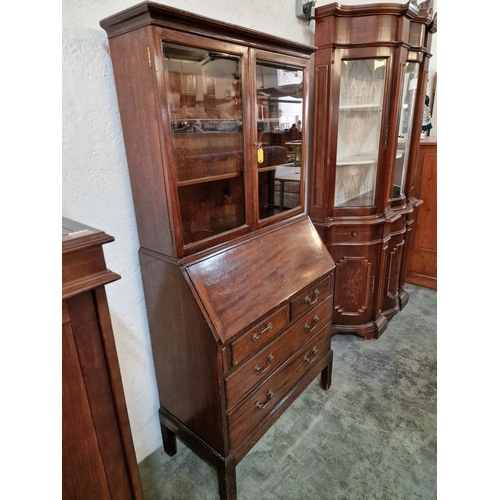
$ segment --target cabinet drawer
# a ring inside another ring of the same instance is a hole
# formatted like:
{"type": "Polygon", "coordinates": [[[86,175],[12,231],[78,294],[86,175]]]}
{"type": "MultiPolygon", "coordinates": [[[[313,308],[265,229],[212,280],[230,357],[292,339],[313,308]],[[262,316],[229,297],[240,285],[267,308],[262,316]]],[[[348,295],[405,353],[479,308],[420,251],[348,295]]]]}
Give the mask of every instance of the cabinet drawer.
{"type": "Polygon", "coordinates": [[[330,351],[331,338],[330,325],[328,324],[292,358],[284,364],[255,391],[231,412],[228,416],[229,440],[231,449],[247,437],[249,432],[267,415],[273,411],[307,372],[330,351]]]}
{"type": "Polygon", "coordinates": [[[338,226],[334,227],[331,234],[331,244],[350,244],[365,243],[379,240],[381,235],[382,225],[378,224],[379,225],[365,226],[367,225],[338,226]]]}
{"type": "Polygon", "coordinates": [[[319,332],[324,325],[331,323],[333,300],[327,300],[307,314],[287,331],[265,346],[262,350],[247,361],[241,364],[239,368],[228,376],[225,382],[227,408],[231,409],[255,386],[263,381],[308,341],[319,332]]]}
{"type": "Polygon", "coordinates": [[[240,337],[231,344],[231,361],[233,366],[238,364],[250,355],[256,352],[270,340],[285,329],[288,325],[288,304],[285,305],[272,314],[240,337]]]}
{"type": "Polygon", "coordinates": [[[291,301],[291,321],[292,323],[325,299],[326,297],[332,293],[332,283],[331,274],[316,284],[308,288],[291,301]]]}

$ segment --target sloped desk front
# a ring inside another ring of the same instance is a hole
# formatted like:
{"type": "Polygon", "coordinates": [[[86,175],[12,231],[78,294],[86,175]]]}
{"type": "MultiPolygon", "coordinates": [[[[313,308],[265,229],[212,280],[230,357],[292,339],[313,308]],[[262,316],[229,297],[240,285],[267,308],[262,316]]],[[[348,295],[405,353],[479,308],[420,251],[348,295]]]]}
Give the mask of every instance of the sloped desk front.
{"type": "Polygon", "coordinates": [[[218,470],[220,496],[224,499],[236,499],[235,466],[309,384],[321,373],[321,386],[326,390],[331,384],[332,352],[330,346],[334,263],[307,216],[303,216],[253,233],[231,243],[182,260],[176,260],[141,248],[140,257],[161,407],[159,411],[165,450],[170,456],[176,453],[176,436],[218,470]]]}

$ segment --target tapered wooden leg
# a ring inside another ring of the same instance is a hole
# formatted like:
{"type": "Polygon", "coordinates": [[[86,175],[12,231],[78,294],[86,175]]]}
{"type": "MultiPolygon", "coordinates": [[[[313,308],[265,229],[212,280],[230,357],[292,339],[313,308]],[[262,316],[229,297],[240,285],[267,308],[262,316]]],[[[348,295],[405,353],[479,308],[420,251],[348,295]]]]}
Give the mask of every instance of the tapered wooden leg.
{"type": "Polygon", "coordinates": [[[169,429],[161,423],[161,430],[164,450],[169,456],[173,456],[176,454],[177,450],[176,435],[169,429]]]}
{"type": "Polygon", "coordinates": [[[236,489],[236,466],[234,460],[230,460],[220,464],[217,468],[220,500],[236,500],[237,496],[236,489]]]}
{"type": "Polygon", "coordinates": [[[321,388],[325,390],[329,389],[331,385],[332,373],[333,358],[333,354],[332,352],[328,365],[322,370],[321,375],[321,388]]]}

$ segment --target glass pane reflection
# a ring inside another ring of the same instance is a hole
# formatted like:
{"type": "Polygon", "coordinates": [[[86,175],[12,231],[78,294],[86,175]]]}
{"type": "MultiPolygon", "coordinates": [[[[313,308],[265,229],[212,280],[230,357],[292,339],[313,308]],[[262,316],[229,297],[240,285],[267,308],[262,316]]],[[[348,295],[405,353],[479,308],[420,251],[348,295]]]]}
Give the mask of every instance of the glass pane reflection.
{"type": "Polygon", "coordinates": [[[386,73],[386,59],[381,59],[342,60],[340,95],[335,192],[335,207],[369,206],[374,204],[375,189],[376,185],[384,92],[386,73]]]}
{"type": "Polygon", "coordinates": [[[244,152],[243,145],[240,58],[232,55],[163,42],[164,69],[167,73],[169,118],[179,191],[179,197],[185,245],[240,227],[246,223],[244,187],[244,152]]]}
{"type": "Polygon", "coordinates": [[[405,67],[404,82],[402,93],[402,105],[398,135],[398,146],[396,158],[392,196],[395,198],[402,196],[406,179],[409,149],[413,123],[414,119],[415,102],[415,98],[418,80],[419,63],[415,62],[407,62],[405,67]]]}
{"type": "Polygon", "coordinates": [[[258,163],[259,201],[259,218],[263,219],[301,205],[302,138],[303,98],[303,70],[265,62],[258,62],[256,66],[256,81],[257,93],[256,108],[258,141],[262,150],[261,157],[258,163]]]}

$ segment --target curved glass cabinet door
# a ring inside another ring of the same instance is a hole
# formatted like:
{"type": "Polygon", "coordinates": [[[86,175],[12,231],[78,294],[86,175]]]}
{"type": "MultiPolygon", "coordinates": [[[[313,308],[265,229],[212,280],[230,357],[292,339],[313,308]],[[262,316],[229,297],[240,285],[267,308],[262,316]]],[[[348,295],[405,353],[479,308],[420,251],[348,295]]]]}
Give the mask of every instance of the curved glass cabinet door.
{"type": "Polygon", "coordinates": [[[334,207],[342,207],[370,206],[374,204],[377,174],[379,159],[379,149],[386,71],[386,59],[357,59],[342,61],[340,85],[338,132],[337,143],[337,157],[335,179],[335,194],[334,207]]]}
{"type": "Polygon", "coordinates": [[[301,206],[302,149],[303,95],[304,69],[291,67],[266,61],[256,61],[256,115],[257,119],[258,175],[259,219],[265,219],[279,213],[301,206]]]}
{"type": "Polygon", "coordinates": [[[163,61],[168,83],[168,108],[172,149],[176,171],[184,246],[242,226],[246,224],[244,166],[245,162],[242,120],[242,103],[240,85],[240,60],[238,56],[165,42],[163,42],[163,61]]]}
{"type": "Polygon", "coordinates": [[[418,81],[419,66],[419,62],[407,62],[405,66],[404,81],[404,85],[402,91],[401,110],[398,135],[398,145],[396,157],[392,195],[393,199],[404,195],[409,153],[411,135],[414,120],[415,100],[418,81]]]}

